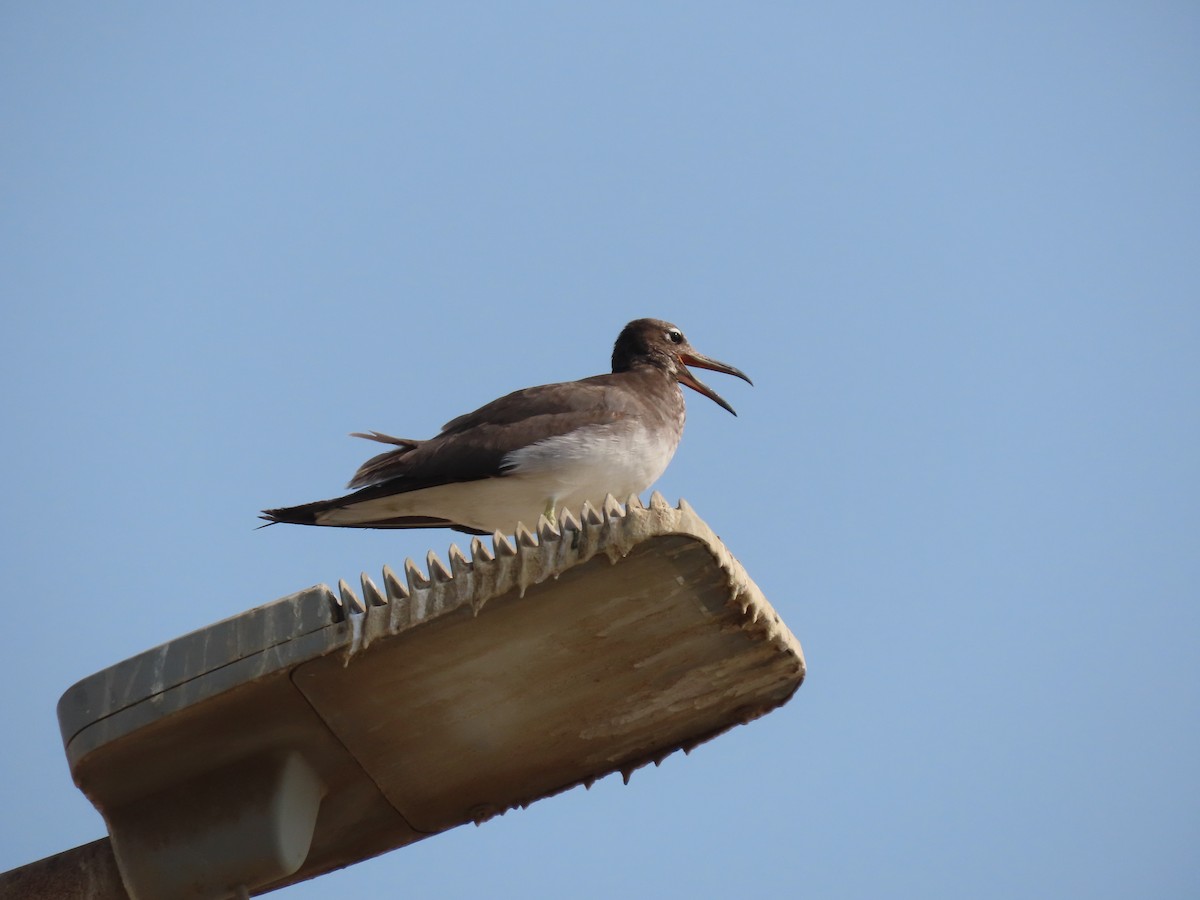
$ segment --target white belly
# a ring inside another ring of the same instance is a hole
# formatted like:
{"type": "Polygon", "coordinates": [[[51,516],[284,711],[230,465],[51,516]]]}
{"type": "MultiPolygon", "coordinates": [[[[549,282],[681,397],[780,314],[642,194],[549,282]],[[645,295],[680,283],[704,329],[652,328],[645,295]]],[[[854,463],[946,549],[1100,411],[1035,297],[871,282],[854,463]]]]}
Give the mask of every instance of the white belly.
{"type": "Polygon", "coordinates": [[[577,513],[585,500],[599,507],[608,493],[621,500],[647,489],[661,475],[672,458],[678,442],[677,433],[652,432],[638,426],[617,430],[609,426],[598,426],[545,440],[508,455],[504,476],[451,484],[375,499],[318,514],[318,524],[338,525],[403,516],[432,516],[488,532],[514,533],[518,520],[533,528],[543,512],[565,508],[577,513]]]}

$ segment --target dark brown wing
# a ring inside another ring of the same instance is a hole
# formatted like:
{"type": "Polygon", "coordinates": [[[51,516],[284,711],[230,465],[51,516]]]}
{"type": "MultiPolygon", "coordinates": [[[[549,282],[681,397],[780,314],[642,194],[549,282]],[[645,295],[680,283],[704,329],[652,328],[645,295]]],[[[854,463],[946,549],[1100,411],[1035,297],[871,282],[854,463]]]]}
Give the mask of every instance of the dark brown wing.
{"type": "Polygon", "coordinates": [[[572,382],[548,384],[519,390],[494,400],[474,411],[460,416],[445,424],[440,436],[467,431],[482,424],[505,425],[519,425],[534,418],[564,414],[596,412],[612,408],[614,397],[619,397],[622,392],[613,393],[611,389],[621,384],[621,378],[612,374],[602,374],[572,382]]]}
{"type": "Polygon", "coordinates": [[[612,391],[614,375],[602,375],[576,382],[543,385],[514,392],[447,423],[438,436],[421,442],[372,433],[371,438],[399,446],[364,462],[348,486],[354,488],[388,485],[388,493],[399,493],[446,484],[504,475],[510,453],[541,439],[567,433],[583,425],[610,422],[624,415],[615,401],[622,393],[612,391]]]}

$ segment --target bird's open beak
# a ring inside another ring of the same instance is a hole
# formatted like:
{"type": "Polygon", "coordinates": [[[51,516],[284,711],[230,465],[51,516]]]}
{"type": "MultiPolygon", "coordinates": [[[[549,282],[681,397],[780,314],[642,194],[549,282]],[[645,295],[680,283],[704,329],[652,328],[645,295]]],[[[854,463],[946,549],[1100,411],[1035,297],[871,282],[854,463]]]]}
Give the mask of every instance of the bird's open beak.
{"type": "MultiPolygon", "coordinates": [[[[732,375],[752,384],[751,379],[740,370],[732,366],[705,356],[690,349],[679,354],[679,360],[686,366],[693,366],[732,375]]],[[[736,412],[731,405],[712,389],[697,378],[687,369],[683,368],[678,377],[679,382],[689,387],[707,397],[731,413],[736,416],[736,412]]]]}

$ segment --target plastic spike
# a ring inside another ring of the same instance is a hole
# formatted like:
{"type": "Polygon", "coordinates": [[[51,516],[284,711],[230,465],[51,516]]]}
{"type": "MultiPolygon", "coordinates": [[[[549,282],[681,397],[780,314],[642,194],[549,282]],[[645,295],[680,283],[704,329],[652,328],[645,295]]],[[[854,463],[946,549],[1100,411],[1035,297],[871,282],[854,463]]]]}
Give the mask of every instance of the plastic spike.
{"type": "Polygon", "coordinates": [[[456,578],[470,571],[472,567],[470,562],[456,544],[450,544],[448,551],[448,556],[450,568],[452,576],[456,578]]]}
{"type": "Polygon", "coordinates": [[[405,576],[410,593],[430,587],[431,581],[423,574],[411,558],[406,558],[404,565],[405,576]]]}
{"type": "Polygon", "coordinates": [[[338,597],[325,585],[325,597],[328,603],[332,620],[336,623],[344,621],[346,617],[346,611],[338,597]]]}
{"type": "Polygon", "coordinates": [[[471,553],[472,562],[491,562],[495,557],[479,536],[473,536],[470,545],[471,553]]]}
{"type": "Polygon", "coordinates": [[[432,549],[427,552],[426,561],[429,581],[432,583],[446,583],[452,580],[452,573],[440,559],[432,549]]]}
{"type": "Polygon", "coordinates": [[[580,522],[570,510],[564,507],[559,511],[560,532],[571,531],[577,532],[581,530],[580,522]]]}
{"type": "Polygon", "coordinates": [[[606,517],[611,518],[620,518],[624,516],[624,510],[618,500],[610,493],[605,496],[603,507],[603,511],[606,517]]]}
{"type": "Polygon", "coordinates": [[[548,541],[556,541],[561,538],[561,534],[554,521],[548,518],[544,515],[540,515],[537,524],[537,535],[540,542],[548,541]]]}
{"type": "Polygon", "coordinates": [[[680,747],[686,756],[699,746],[704,743],[703,737],[698,739],[692,739],[685,742],[681,743],[680,747]]]}
{"type": "Polygon", "coordinates": [[[503,533],[498,530],[492,535],[493,545],[493,557],[515,557],[517,553],[516,547],[511,543],[503,533]]]}
{"type": "Polygon", "coordinates": [[[585,501],[581,510],[581,516],[585,524],[590,525],[601,525],[604,521],[604,517],[589,501],[585,501]]]}
{"type": "Polygon", "coordinates": [[[503,812],[493,804],[481,804],[474,807],[468,812],[473,822],[477,827],[485,823],[503,812]]]}
{"type": "Polygon", "coordinates": [[[696,514],[694,508],[684,499],[680,497],[678,509],[683,513],[692,515],[696,514]]]}
{"type": "Polygon", "coordinates": [[[360,613],[365,611],[365,607],[362,602],[344,579],[340,579],[338,583],[338,588],[341,601],[345,609],[349,612],[360,613]]]}
{"type": "Polygon", "coordinates": [[[387,598],[393,602],[407,600],[410,595],[408,588],[398,578],[390,566],[385,565],[383,568],[383,574],[384,586],[387,598]]]}
{"type": "Polygon", "coordinates": [[[651,500],[650,505],[651,509],[658,511],[668,511],[672,508],[660,492],[654,491],[651,496],[651,500]]]}
{"type": "Polygon", "coordinates": [[[626,498],[625,503],[627,510],[633,510],[644,509],[645,507],[641,500],[640,496],[636,493],[632,493],[626,498]]]}
{"type": "Polygon", "coordinates": [[[360,577],[360,581],[364,600],[368,607],[377,607],[387,605],[387,600],[373,581],[364,571],[360,577]]]}
{"type": "Polygon", "coordinates": [[[538,544],[534,535],[523,522],[518,522],[515,534],[517,545],[520,547],[537,548],[538,544]]]}

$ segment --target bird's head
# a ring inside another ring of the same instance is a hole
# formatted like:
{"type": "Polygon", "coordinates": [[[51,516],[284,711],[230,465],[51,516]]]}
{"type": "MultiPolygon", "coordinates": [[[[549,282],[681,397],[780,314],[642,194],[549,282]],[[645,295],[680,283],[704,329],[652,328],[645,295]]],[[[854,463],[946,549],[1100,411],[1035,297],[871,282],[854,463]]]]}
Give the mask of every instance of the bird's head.
{"type": "Polygon", "coordinates": [[[680,329],[671,323],[655,319],[638,319],[627,324],[618,337],[614,346],[612,361],[612,372],[627,371],[641,365],[650,365],[668,372],[680,383],[702,394],[736,416],[735,410],[722,397],[692,374],[688,365],[732,375],[752,384],[751,379],[737,368],[701,354],[692,347],[680,329]]]}

